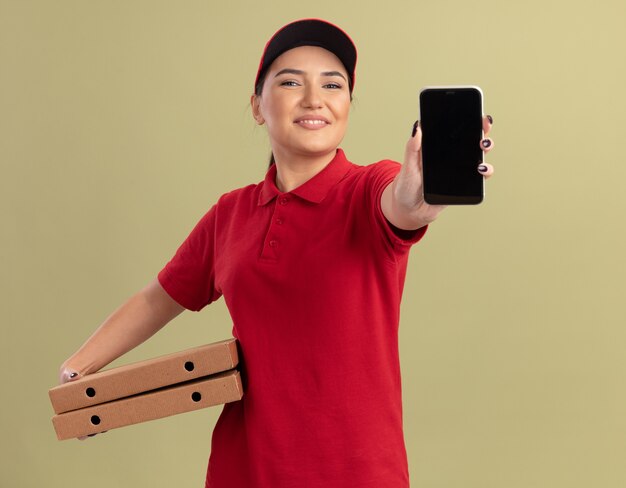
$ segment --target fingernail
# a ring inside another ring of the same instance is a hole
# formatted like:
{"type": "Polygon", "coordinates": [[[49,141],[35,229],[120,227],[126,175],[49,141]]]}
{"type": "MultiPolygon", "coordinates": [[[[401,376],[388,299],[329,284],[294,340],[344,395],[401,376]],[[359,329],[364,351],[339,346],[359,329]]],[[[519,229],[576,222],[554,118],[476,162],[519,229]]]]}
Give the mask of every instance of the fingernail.
{"type": "Polygon", "coordinates": [[[413,127],[411,137],[415,137],[417,130],[419,126],[419,120],[418,120],[414,123],[413,127]]]}
{"type": "Polygon", "coordinates": [[[491,115],[487,115],[488,121],[489,119],[490,124],[493,124],[493,119],[491,115]]]}
{"type": "Polygon", "coordinates": [[[478,166],[479,173],[480,172],[486,172],[488,169],[486,165],[482,164],[478,166]]]}
{"type": "Polygon", "coordinates": [[[485,148],[489,148],[491,145],[492,144],[490,140],[488,139],[486,139],[482,141],[482,146],[485,148]]]}
{"type": "Polygon", "coordinates": [[[72,372],[71,374],[70,372],[69,378],[73,379],[74,378],[78,376],[78,373],[76,372],[72,372]]]}

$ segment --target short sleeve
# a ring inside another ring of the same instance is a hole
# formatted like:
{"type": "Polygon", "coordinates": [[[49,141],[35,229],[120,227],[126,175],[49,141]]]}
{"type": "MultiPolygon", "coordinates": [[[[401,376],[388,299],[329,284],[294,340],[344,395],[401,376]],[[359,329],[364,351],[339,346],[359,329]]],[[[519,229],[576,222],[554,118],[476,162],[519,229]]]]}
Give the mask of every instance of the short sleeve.
{"type": "Polygon", "coordinates": [[[385,189],[393,180],[400,170],[401,165],[395,161],[385,160],[369,166],[370,171],[369,178],[370,189],[373,200],[372,205],[374,213],[374,218],[386,238],[393,248],[401,251],[406,250],[422,239],[426,232],[427,226],[414,230],[402,230],[392,225],[384,216],[381,205],[381,200],[382,194],[385,189]]]}
{"type": "Polygon", "coordinates": [[[158,274],[159,283],[172,298],[182,306],[189,310],[198,311],[221,296],[215,285],[215,250],[216,206],[213,206],[201,219],[178,249],[174,256],[158,274]]]}

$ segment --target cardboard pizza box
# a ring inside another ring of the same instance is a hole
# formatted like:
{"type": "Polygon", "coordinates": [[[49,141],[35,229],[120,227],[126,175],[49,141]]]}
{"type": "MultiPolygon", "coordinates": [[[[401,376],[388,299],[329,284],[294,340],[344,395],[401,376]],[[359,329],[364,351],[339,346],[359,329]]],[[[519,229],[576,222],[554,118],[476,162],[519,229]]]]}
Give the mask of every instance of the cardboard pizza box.
{"type": "Polygon", "coordinates": [[[49,390],[49,396],[55,413],[58,414],[111,401],[217,373],[233,369],[238,363],[236,338],[226,340],[151,359],[101,371],[55,387],[49,390]]]}
{"type": "Polygon", "coordinates": [[[55,415],[52,420],[58,439],[62,440],[90,435],[121,427],[157,419],[239,400],[244,396],[240,375],[236,369],[203,378],[137,395],[55,415]]]}

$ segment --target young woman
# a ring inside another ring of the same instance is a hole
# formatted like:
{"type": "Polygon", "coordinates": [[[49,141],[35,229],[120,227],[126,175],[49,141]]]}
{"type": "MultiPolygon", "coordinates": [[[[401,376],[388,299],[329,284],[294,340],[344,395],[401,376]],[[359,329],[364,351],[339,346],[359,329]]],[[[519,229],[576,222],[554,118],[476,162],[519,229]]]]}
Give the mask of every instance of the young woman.
{"type": "MultiPolygon", "coordinates": [[[[223,295],[233,320],[233,334],[241,345],[245,395],[242,401],[225,405],[214,431],[205,486],[213,488],[308,488],[409,487],[407,460],[403,437],[398,335],[399,309],[409,251],[444,208],[423,202],[420,157],[421,131],[417,122],[413,127],[402,165],[388,160],[361,167],[350,162],[339,146],[346,131],[355,76],[356,50],[350,38],[338,27],[321,20],[307,19],[284,26],[269,41],[262,56],[251,101],[255,122],[266,126],[272,149],[272,162],[264,181],[224,194],[205,215],[157,277],[107,319],[93,335],[61,368],[61,382],[92,373],[147,339],[185,309],[199,310],[223,295]]],[[[493,168],[485,164],[476,170],[489,177],[493,168]]],[[[490,117],[484,119],[485,134],[490,130],[490,117]]],[[[486,152],[493,146],[490,142],[481,144],[486,152]]]]}

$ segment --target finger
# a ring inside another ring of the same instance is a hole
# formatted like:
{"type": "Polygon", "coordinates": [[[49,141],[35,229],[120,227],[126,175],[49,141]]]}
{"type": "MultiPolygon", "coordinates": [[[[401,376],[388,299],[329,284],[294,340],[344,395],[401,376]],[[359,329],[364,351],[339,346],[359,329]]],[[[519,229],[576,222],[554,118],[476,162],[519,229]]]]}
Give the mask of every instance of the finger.
{"type": "Polygon", "coordinates": [[[494,143],[492,139],[487,137],[481,140],[480,144],[481,148],[485,153],[491,151],[489,150],[493,149],[494,143]]]}
{"type": "Polygon", "coordinates": [[[486,179],[490,178],[493,174],[494,173],[494,169],[492,165],[488,163],[481,163],[478,167],[478,172],[486,178],[484,179],[486,179]]]}
{"type": "Polygon", "coordinates": [[[485,115],[482,120],[483,124],[483,128],[484,136],[487,137],[492,127],[493,123],[493,117],[490,115],[485,115]]]}

